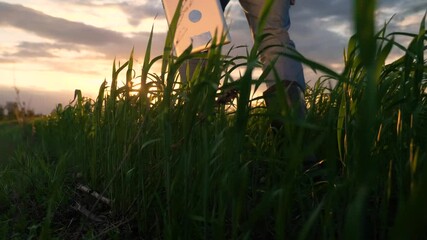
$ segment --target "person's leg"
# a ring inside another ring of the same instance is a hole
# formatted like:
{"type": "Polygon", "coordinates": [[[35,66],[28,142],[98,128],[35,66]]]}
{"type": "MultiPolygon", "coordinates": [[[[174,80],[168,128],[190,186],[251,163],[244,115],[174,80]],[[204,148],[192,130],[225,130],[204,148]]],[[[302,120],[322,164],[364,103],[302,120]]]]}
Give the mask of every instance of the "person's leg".
{"type": "Polygon", "coordinates": [[[220,0],[220,4],[221,4],[223,10],[224,10],[229,2],[229,0],[220,0]]]}
{"type": "MultiPolygon", "coordinates": [[[[269,35],[260,43],[261,57],[261,61],[265,67],[276,60],[274,67],[277,72],[280,80],[296,81],[303,91],[305,90],[305,80],[301,63],[290,58],[282,56],[278,56],[278,53],[287,51],[286,48],[294,49],[295,45],[289,36],[288,30],[290,27],[290,18],[289,16],[290,0],[275,0],[271,9],[267,16],[266,25],[263,32],[269,35]]],[[[245,12],[252,34],[254,34],[258,31],[259,15],[266,0],[240,0],[240,3],[245,12]]],[[[270,87],[274,85],[276,80],[272,72],[267,78],[267,87],[270,87]]]]}
{"type": "MultiPolygon", "coordinates": [[[[290,0],[276,0],[273,4],[272,8],[267,17],[265,28],[262,31],[268,35],[260,44],[261,60],[265,68],[274,62],[274,69],[279,79],[276,79],[274,72],[271,72],[266,79],[267,90],[263,94],[264,99],[267,106],[267,110],[272,118],[271,121],[271,126],[275,132],[283,126],[280,115],[286,107],[297,120],[303,120],[306,115],[306,104],[304,99],[305,83],[303,69],[301,63],[291,58],[278,55],[278,52],[290,51],[286,48],[295,48],[294,42],[290,39],[288,31],[290,27],[290,19],[289,14],[290,0]]],[[[259,15],[263,7],[265,0],[239,0],[241,5],[245,12],[250,27],[253,34],[257,33],[259,21],[259,15]]],[[[304,165],[306,169],[314,164],[317,160],[314,153],[304,157],[304,165]]]]}
{"type": "Polygon", "coordinates": [[[270,87],[265,91],[263,93],[263,97],[267,107],[267,110],[272,119],[271,120],[271,127],[278,129],[282,127],[283,123],[280,117],[282,111],[286,110],[285,107],[290,111],[294,118],[300,121],[304,120],[306,113],[306,109],[304,99],[304,94],[300,87],[293,81],[288,81],[284,80],[286,81],[281,81],[274,85],[270,87]],[[279,92],[281,87],[283,92],[279,92]]]}
{"type": "MultiPolygon", "coordinates": [[[[303,93],[305,89],[305,82],[303,70],[301,63],[291,58],[279,55],[278,53],[288,51],[287,48],[295,48],[294,42],[290,39],[288,31],[290,24],[289,10],[290,6],[290,0],[275,0],[271,9],[267,17],[266,24],[263,33],[267,34],[266,38],[260,43],[261,61],[266,68],[269,64],[274,63],[274,70],[279,78],[277,79],[273,70],[266,78],[267,91],[263,92],[268,111],[273,115],[280,113],[282,109],[276,109],[286,103],[289,109],[293,110],[297,118],[302,119],[305,117],[305,105],[303,93]],[[286,99],[278,99],[277,87],[283,87],[285,91],[286,99]],[[277,86],[275,85],[278,80],[282,83],[277,86]]],[[[240,3],[245,12],[252,34],[255,34],[258,30],[259,16],[264,4],[265,0],[240,0],[240,3]]],[[[272,125],[277,128],[280,124],[277,123],[272,125]]]]}

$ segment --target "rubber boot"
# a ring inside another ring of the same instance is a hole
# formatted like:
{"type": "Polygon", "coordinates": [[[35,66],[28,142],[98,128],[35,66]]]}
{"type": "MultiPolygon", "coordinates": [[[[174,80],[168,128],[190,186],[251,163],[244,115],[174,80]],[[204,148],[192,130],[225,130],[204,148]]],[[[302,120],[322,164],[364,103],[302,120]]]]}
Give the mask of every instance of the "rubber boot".
{"type": "MultiPolygon", "coordinates": [[[[284,113],[288,113],[292,117],[298,121],[304,121],[306,116],[306,106],[304,98],[304,94],[302,90],[296,82],[292,81],[283,81],[274,85],[263,92],[263,97],[267,107],[267,113],[272,117],[270,126],[275,134],[282,128],[284,124],[281,117],[284,113]]],[[[317,163],[317,159],[314,154],[310,154],[304,158],[303,167],[306,171],[317,163]]]]}
{"type": "Polygon", "coordinates": [[[288,81],[284,80],[268,88],[267,90],[263,92],[263,97],[267,107],[267,112],[272,118],[271,127],[278,131],[283,125],[283,123],[280,117],[283,113],[287,112],[297,120],[302,122],[305,118],[306,114],[306,108],[303,91],[296,82],[292,81],[288,81]]]}

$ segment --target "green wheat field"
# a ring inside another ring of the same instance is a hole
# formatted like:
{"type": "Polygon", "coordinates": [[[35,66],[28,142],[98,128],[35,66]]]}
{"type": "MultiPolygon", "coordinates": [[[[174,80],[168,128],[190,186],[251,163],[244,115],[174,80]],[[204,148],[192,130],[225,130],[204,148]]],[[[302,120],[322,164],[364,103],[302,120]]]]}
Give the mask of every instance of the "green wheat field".
{"type": "MultiPolygon", "coordinates": [[[[148,44],[142,68],[134,68],[133,50],[128,61],[121,64],[114,62],[111,77],[101,85],[97,99],[87,98],[76,89],[74,101],[70,105],[57,107],[51,115],[18,123],[8,122],[0,123],[0,142],[3,155],[0,162],[0,239],[427,239],[427,79],[425,18],[420,20],[419,33],[387,32],[387,23],[378,31],[374,26],[375,1],[355,1],[355,35],[349,39],[343,55],[344,70],[339,73],[295,53],[288,54],[324,75],[313,87],[307,87],[305,98],[308,108],[306,121],[299,121],[284,108],[280,115],[270,116],[261,98],[252,98],[252,90],[264,81],[265,74],[254,80],[251,73],[258,65],[258,43],[265,36],[258,34],[253,47],[245,56],[231,57],[223,53],[221,44],[211,47],[207,54],[191,53],[191,48],[177,58],[172,55],[172,41],[178,15],[173,20],[161,56],[151,56],[151,39],[148,44]],[[178,81],[178,69],[187,59],[204,58],[206,63],[199,66],[186,85],[178,81]],[[274,133],[270,127],[271,118],[280,119],[285,123],[280,131],[274,133]],[[387,65],[386,60],[394,48],[400,49],[402,56],[387,65]],[[241,66],[247,69],[238,80],[231,78],[231,71],[241,66]],[[230,93],[238,92],[235,101],[219,101],[230,93]],[[394,39],[402,36],[411,40],[407,47],[394,39]],[[150,70],[155,63],[161,63],[161,71],[157,74],[150,70]],[[303,160],[314,155],[318,160],[309,164],[303,160]]],[[[261,19],[269,12],[267,6],[261,19]]]]}

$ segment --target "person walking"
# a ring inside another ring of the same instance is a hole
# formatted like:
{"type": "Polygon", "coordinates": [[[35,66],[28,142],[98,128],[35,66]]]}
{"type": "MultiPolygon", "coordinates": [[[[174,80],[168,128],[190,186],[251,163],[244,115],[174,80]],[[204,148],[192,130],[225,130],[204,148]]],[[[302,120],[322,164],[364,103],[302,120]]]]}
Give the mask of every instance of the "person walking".
{"type": "MultiPolygon", "coordinates": [[[[273,0],[273,4],[267,16],[265,26],[262,33],[267,35],[260,43],[260,59],[264,70],[272,64],[273,68],[267,76],[265,81],[267,88],[263,93],[263,97],[266,104],[269,115],[273,117],[271,127],[278,129],[284,124],[280,120],[280,113],[285,104],[286,108],[291,110],[293,115],[299,120],[305,119],[306,107],[304,97],[304,93],[306,86],[302,64],[299,62],[282,54],[284,52],[289,52],[289,49],[295,49],[295,44],[291,39],[288,31],[291,24],[289,12],[290,6],[295,4],[295,0],[273,0]],[[284,97],[280,92],[281,87],[284,91],[284,97]]],[[[240,4],[244,11],[252,34],[252,38],[255,39],[255,35],[258,31],[259,19],[262,9],[266,0],[239,0],[240,4]]],[[[191,74],[201,59],[190,59],[189,68],[191,74]]],[[[220,0],[221,5],[224,10],[230,0],[220,0]]],[[[181,77],[185,79],[185,65],[180,70],[181,77]]]]}
{"type": "MultiPolygon", "coordinates": [[[[302,119],[305,117],[306,107],[304,97],[304,93],[306,86],[302,64],[294,59],[284,56],[281,53],[289,51],[289,49],[295,49],[295,45],[289,35],[289,29],[291,25],[289,12],[290,6],[295,4],[295,0],[274,0],[273,4],[267,16],[265,26],[262,33],[267,35],[260,43],[260,60],[263,65],[263,69],[274,63],[272,71],[267,75],[265,83],[268,89],[262,93],[268,110],[274,118],[280,112],[280,106],[287,104],[288,109],[291,109],[298,119],[302,119]],[[285,95],[286,99],[280,99],[278,94],[279,88],[284,88],[285,95]]],[[[239,0],[247,19],[253,38],[254,39],[254,34],[258,32],[259,17],[264,4],[266,0],[239,0]]],[[[280,128],[282,123],[276,119],[272,119],[272,127],[280,128]]],[[[224,10],[230,0],[220,0],[224,10]]]]}

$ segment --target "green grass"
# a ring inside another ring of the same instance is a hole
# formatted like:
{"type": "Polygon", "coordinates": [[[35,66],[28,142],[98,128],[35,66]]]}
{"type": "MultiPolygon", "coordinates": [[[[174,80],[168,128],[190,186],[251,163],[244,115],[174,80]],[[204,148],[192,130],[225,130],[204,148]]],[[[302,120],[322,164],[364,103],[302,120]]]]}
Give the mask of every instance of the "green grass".
{"type": "MultiPolygon", "coordinates": [[[[368,9],[367,15],[373,15],[375,0],[363,6],[364,1],[356,1],[356,34],[350,39],[344,55],[344,71],[337,73],[318,63],[297,55],[298,60],[326,74],[315,86],[307,89],[306,100],[309,105],[307,120],[301,122],[285,111],[279,116],[269,116],[262,104],[252,104],[250,89],[263,81],[264,74],[257,82],[250,78],[253,67],[257,65],[257,43],[248,55],[232,58],[221,54],[221,45],[212,47],[206,55],[190,53],[190,49],[178,58],[171,56],[173,31],[169,32],[162,56],[151,58],[149,41],[142,69],[134,69],[132,52],[128,61],[120,66],[114,62],[111,81],[101,84],[97,100],[87,99],[77,90],[74,102],[66,107],[58,107],[52,115],[34,123],[35,131],[30,147],[15,152],[0,173],[0,238],[20,239],[24,238],[59,239],[70,238],[93,239],[263,239],[380,239],[425,238],[426,217],[427,153],[426,125],[427,115],[425,42],[426,34],[423,18],[419,33],[387,33],[385,27],[376,33],[373,29],[374,19],[358,15],[358,8],[368,9]],[[206,64],[199,67],[186,85],[178,82],[177,69],[188,58],[206,58],[206,64]],[[76,190],[78,184],[87,185],[112,201],[111,206],[105,206],[76,190]],[[232,86],[240,91],[236,104],[217,105],[216,98],[232,86]],[[404,55],[392,63],[384,64],[393,46],[403,49],[404,55]],[[98,222],[75,210],[76,201],[84,205],[102,221],[98,222]],[[239,79],[232,79],[229,73],[243,61],[248,71],[239,79]],[[271,117],[284,120],[282,130],[274,134],[268,125],[271,117]],[[413,39],[409,46],[403,46],[393,40],[396,35],[404,35],[413,39]],[[319,162],[308,167],[303,160],[313,153],[319,162]],[[149,72],[155,62],[162,62],[162,71],[158,73],[149,72]],[[337,85],[331,90],[322,80],[335,80],[337,85]]],[[[0,126],[2,136],[12,135],[0,126]]]]}
{"type": "Polygon", "coordinates": [[[31,123],[21,124],[14,120],[0,121],[0,164],[4,164],[13,156],[14,152],[24,146],[28,139],[31,135],[32,127],[31,123]]]}
{"type": "Polygon", "coordinates": [[[8,160],[8,159],[14,151],[16,146],[21,140],[16,138],[19,138],[20,134],[21,134],[20,129],[17,123],[11,123],[1,122],[0,125],[0,162],[3,162],[8,160]]]}

